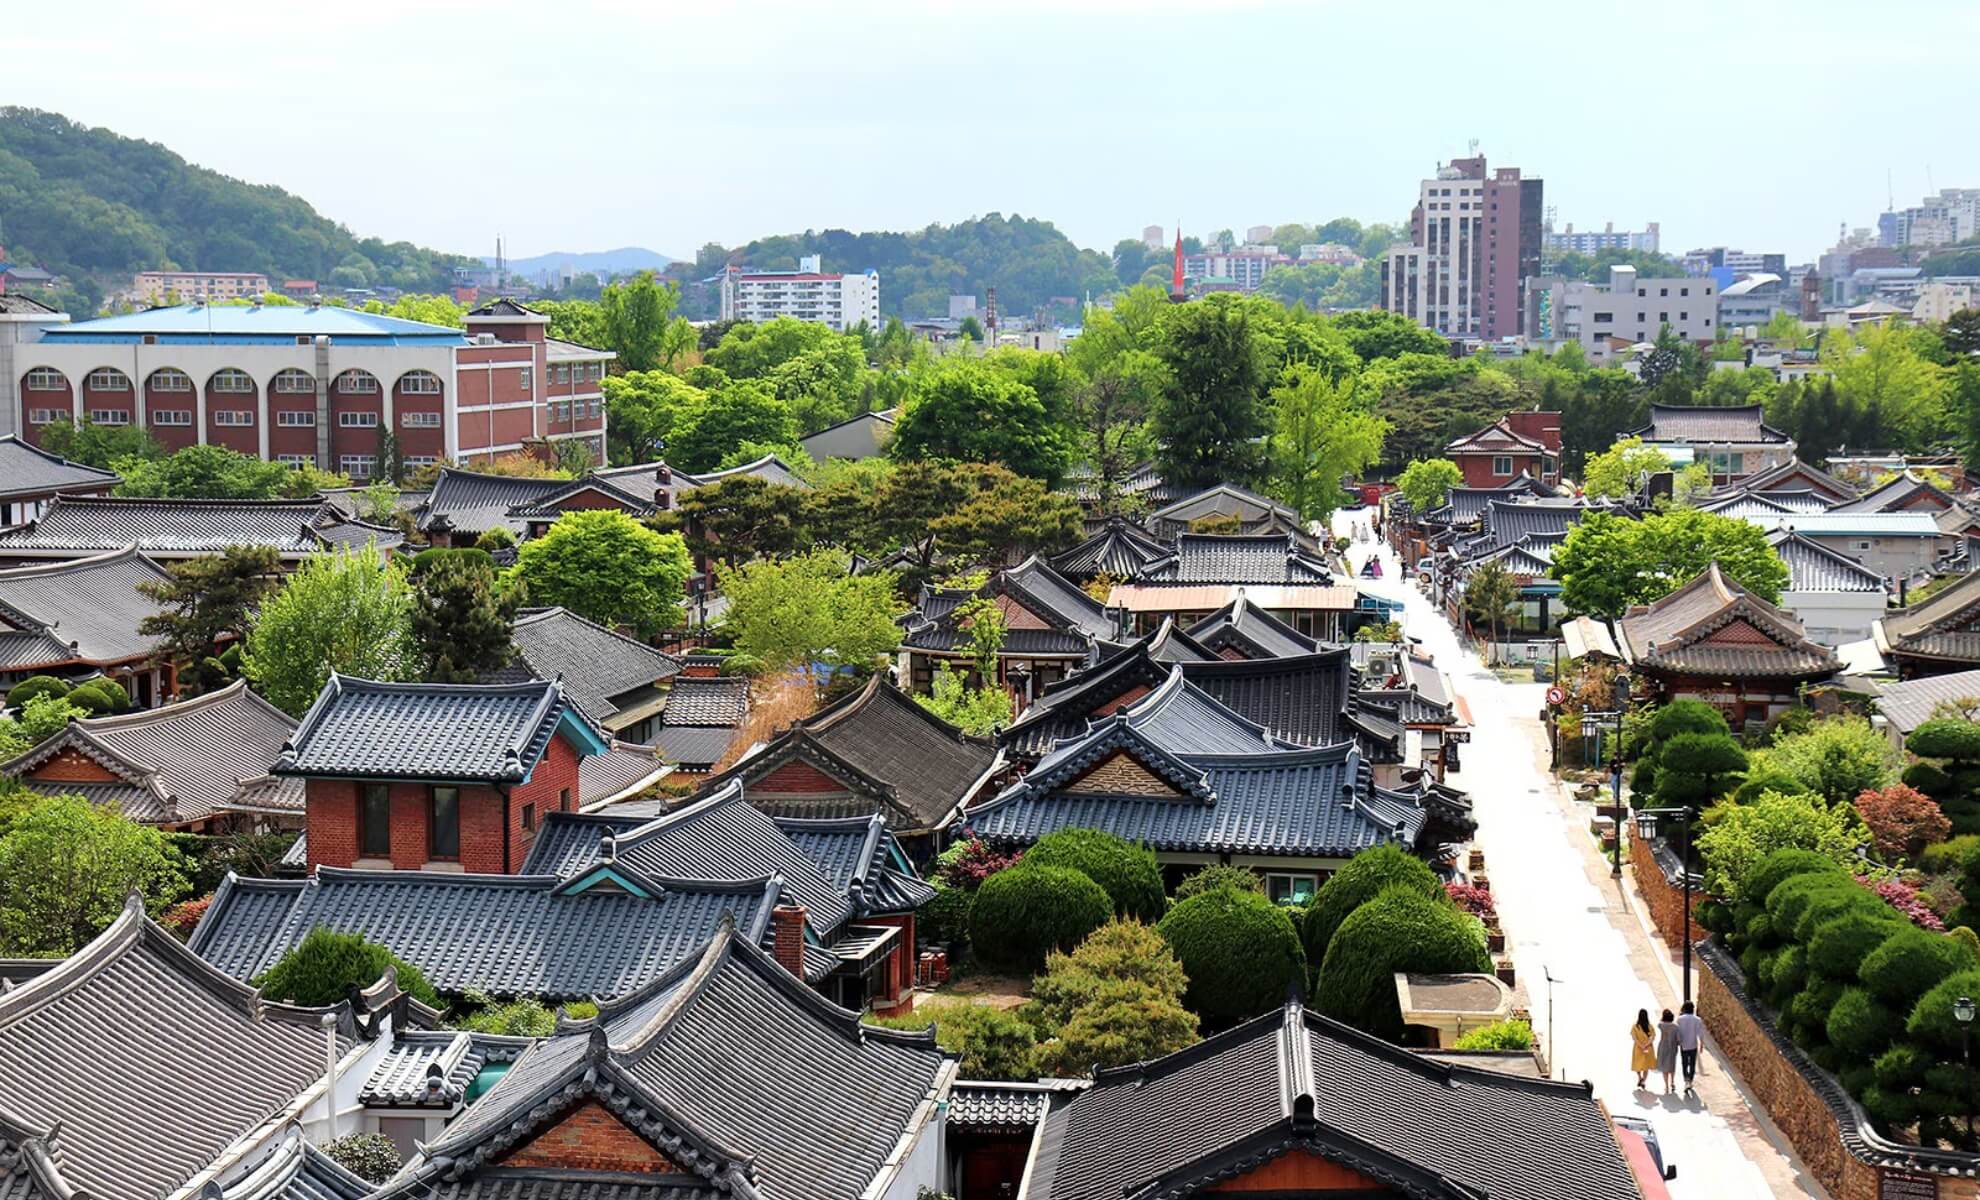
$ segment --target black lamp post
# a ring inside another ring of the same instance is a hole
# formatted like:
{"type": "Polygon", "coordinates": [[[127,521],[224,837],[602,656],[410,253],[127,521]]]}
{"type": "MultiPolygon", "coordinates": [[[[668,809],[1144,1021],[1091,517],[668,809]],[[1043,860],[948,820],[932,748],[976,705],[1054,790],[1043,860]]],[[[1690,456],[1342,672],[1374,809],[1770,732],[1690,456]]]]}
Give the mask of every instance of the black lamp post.
{"type": "Polygon", "coordinates": [[[1615,723],[1615,743],[1612,749],[1611,766],[1613,779],[1612,826],[1613,849],[1612,854],[1612,877],[1620,880],[1622,873],[1622,845],[1626,815],[1622,798],[1624,758],[1623,739],[1623,723],[1630,696],[1630,685],[1627,675],[1618,671],[1612,681],[1612,699],[1615,723]]]}
{"type": "Polygon", "coordinates": [[[1969,1031],[1976,1015],[1976,1003],[1971,997],[1961,996],[1955,1000],[1953,1008],[1954,1016],[1960,1027],[1964,1070],[1966,1123],[1969,1146],[1974,1143],[1974,1115],[1972,1099],[1972,1084],[1969,1031]]]}
{"type": "Polygon", "coordinates": [[[1638,831],[1647,841],[1654,838],[1658,819],[1669,816],[1678,816],[1680,829],[1680,862],[1683,896],[1683,933],[1681,941],[1682,967],[1682,1001],[1687,1003],[1691,1001],[1692,955],[1691,914],[1693,886],[1689,858],[1690,823],[1691,815],[1689,806],[1670,808],[1639,809],[1636,813],[1638,831]]]}

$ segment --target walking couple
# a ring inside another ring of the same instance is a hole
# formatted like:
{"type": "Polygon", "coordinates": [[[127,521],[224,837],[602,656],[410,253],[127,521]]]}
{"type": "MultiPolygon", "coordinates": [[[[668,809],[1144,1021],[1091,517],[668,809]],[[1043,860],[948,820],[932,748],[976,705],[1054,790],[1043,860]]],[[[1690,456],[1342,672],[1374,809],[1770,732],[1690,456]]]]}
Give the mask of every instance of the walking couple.
{"type": "Polygon", "coordinates": [[[1674,1017],[1670,1010],[1663,1010],[1661,1020],[1653,1030],[1648,1010],[1641,1010],[1630,1031],[1632,1042],[1631,1068],[1636,1072],[1638,1090],[1646,1089],[1648,1073],[1653,1069],[1662,1073],[1665,1094],[1676,1094],[1675,1080],[1681,1060],[1686,1094],[1692,1094],[1705,1024],[1696,1013],[1694,1004],[1688,1001],[1683,1004],[1681,1015],[1674,1017]]]}

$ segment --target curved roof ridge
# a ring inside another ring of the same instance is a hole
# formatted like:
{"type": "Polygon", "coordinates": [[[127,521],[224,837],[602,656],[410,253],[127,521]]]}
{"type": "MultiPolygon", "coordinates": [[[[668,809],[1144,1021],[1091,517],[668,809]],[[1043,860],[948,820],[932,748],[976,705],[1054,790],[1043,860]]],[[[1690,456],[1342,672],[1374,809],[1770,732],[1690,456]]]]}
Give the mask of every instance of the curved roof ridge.
{"type": "Polygon", "coordinates": [[[138,543],[132,541],[121,548],[77,558],[60,559],[11,567],[0,570],[0,585],[4,585],[9,579],[40,578],[64,574],[79,569],[99,567],[130,558],[137,558],[145,563],[162,578],[169,578],[171,573],[142,553],[138,543]]]}

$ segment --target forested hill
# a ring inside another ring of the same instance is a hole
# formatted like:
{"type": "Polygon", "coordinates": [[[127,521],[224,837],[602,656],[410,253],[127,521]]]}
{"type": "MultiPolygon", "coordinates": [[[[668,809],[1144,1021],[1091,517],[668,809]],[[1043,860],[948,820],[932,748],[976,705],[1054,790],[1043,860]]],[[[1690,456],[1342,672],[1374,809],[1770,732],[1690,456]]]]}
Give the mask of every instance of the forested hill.
{"type": "Polygon", "coordinates": [[[1073,299],[1058,315],[1069,319],[1077,314],[1077,304],[1089,290],[1097,297],[1120,287],[1109,255],[1079,248],[1049,222],[994,213],[949,225],[933,224],[914,232],[853,233],[840,229],[761,238],[735,251],[712,245],[703,248],[694,265],[696,278],[707,278],[731,261],[752,270],[795,270],[800,255],[821,254],[825,271],[856,273],[871,268],[880,272],[883,314],[911,318],[946,315],[949,294],[974,294],[981,302],[987,287],[996,286],[1001,312],[1030,315],[1058,297],[1073,299]]]}
{"type": "Polygon", "coordinates": [[[360,238],[318,213],[304,200],[274,186],[249,184],[194,165],[163,146],[80,125],[60,115],[28,108],[0,107],[0,241],[9,259],[73,278],[89,301],[105,286],[125,286],[134,272],[151,269],[264,271],[276,286],[284,278],[306,278],[352,286],[384,285],[431,291],[449,283],[452,265],[473,260],[399,243],[360,238]]]}

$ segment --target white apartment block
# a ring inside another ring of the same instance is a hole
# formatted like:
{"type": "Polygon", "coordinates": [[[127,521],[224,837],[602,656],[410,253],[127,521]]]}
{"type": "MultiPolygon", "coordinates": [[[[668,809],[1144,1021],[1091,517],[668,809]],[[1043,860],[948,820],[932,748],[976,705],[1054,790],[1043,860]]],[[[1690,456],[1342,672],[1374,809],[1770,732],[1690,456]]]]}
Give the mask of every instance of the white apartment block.
{"type": "Polygon", "coordinates": [[[1696,343],[1708,342],[1716,335],[1718,302],[1717,289],[1710,278],[1692,277],[1638,279],[1634,267],[1616,266],[1607,285],[1565,280],[1558,276],[1544,276],[1527,281],[1528,325],[1536,341],[1551,343],[1576,341],[1591,362],[1611,362],[1631,344],[1654,341],[1667,324],[1679,338],[1696,343]]]}
{"type": "Polygon", "coordinates": [[[194,272],[148,271],[139,273],[133,279],[132,296],[151,304],[206,302],[258,298],[270,290],[270,279],[264,274],[248,272],[194,272]]]}
{"type": "Polygon", "coordinates": [[[1551,252],[1570,252],[1591,256],[1603,250],[1618,250],[1647,253],[1660,253],[1660,224],[1650,221],[1642,231],[1616,231],[1610,222],[1601,230],[1576,230],[1572,223],[1567,224],[1564,231],[1547,230],[1543,235],[1545,248],[1551,252]]]}
{"type": "Polygon", "coordinates": [[[720,318],[762,323],[782,316],[819,323],[843,333],[864,321],[872,330],[880,327],[879,277],[872,269],[860,274],[824,273],[818,255],[803,256],[797,272],[745,273],[733,267],[722,277],[720,318]]]}
{"type": "Polygon", "coordinates": [[[1288,261],[1278,254],[1277,246],[1245,247],[1229,253],[1215,252],[1185,256],[1185,274],[1191,281],[1230,280],[1243,292],[1257,291],[1271,267],[1288,261]]]}

